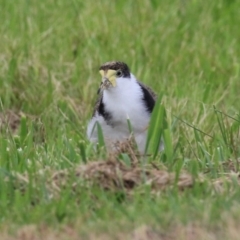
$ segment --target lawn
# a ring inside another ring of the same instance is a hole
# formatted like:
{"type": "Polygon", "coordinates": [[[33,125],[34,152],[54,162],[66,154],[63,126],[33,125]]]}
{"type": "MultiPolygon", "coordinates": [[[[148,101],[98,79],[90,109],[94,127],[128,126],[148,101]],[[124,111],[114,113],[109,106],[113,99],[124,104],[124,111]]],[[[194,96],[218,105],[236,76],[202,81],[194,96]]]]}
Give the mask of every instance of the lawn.
{"type": "Polygon", "coordinates": [[[239,186],[240,142],[239,132],[240,46],[240,2],[235,0],[203,1],[198,0],[146,1],[134,0],[124,1],[38,0],[0,0],[0,129],[0,239],[144,239],[239,239],[240,228],[240,190],[239,186]],[[160,96],[149,129],[150,153],[142,158],[130,143],[120,147],[119,153],[107,154],[102,146],[95,150],[86,137],[86,125],[91,116],[101,78],[98,72],[99,65],[112,60],[120,60],[126,62],[135,76],[153,89],[160,96]],[[162,133],[166,149],[159,153],[154,150],[154,142],[161,136],[157,133],[162,133]],[[159,122],[165,123],[157,132],[159,122]]]}

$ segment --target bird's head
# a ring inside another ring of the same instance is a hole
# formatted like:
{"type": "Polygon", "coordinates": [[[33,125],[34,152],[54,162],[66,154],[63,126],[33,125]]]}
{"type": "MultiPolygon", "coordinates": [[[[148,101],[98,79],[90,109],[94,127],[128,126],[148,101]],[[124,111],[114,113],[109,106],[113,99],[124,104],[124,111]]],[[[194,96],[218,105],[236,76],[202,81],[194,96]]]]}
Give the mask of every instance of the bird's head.
{"type": "Polygon", "coordinates": [[[125,63],[117,61],[111,61],[113,62],[108,62],[104,64],[100,67],[99,71],[102,77],[102,81],[99,90],[99,92],[103,92],[104,90],[108,90],[108,89],[117,87],[118,83],[118,81],[122,81],[123,79],[121,78],[130,78],[130,72],[129,67],[125,63]]]}

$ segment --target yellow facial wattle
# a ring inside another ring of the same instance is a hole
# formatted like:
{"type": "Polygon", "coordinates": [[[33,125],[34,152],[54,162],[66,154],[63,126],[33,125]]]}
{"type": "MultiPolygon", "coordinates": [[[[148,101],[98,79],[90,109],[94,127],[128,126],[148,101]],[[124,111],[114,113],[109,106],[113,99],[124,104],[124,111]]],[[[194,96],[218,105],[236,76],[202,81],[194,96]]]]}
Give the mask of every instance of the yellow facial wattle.
{"type": "Polygon", "coordinates": [[[110,69],[106,71],[102,70],[99,71],[103,79],[103,83],[105,80],[109,80],[114,88],[116,85],[116,72],[118,71],[110,69]]]}

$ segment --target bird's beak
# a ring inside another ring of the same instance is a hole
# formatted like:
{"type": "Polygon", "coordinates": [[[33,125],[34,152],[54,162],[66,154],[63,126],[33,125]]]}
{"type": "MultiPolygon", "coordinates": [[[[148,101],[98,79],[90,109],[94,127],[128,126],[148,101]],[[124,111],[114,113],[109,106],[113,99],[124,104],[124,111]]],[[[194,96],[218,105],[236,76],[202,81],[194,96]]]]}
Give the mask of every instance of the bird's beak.
{"type": "Polygon", "coordinates": [[[116,85],[116,71],[111,69],[106,72],[102,70],[99,71],[102,77],[102,82],[100,87],[99,92],[101,92],[105,89],[107,89],[111,87],[115,87],[116,85]]]}
{"type": "Polygon", "coordinates": [[[100,87],[98,91],[98,93],[100,93],[104,91],[106,89],[107,89],[112,86],[112,84],[109,80],[108,78],[104,77],[103,76],[102,81],[100,87]]]}

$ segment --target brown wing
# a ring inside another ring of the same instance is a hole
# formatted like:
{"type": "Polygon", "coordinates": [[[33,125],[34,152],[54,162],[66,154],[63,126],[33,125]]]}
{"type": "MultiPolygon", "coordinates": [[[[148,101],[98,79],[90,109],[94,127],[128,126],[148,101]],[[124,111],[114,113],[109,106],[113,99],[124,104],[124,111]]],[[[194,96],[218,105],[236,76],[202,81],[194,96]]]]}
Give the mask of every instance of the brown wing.
{"type": "Polygon", "coordinates": [[[149,87],[144,84],[138,80],[137,79],[138,84],[143,88],[146,89],[156,102],[157,99],[157,96],[155,92],[149,87]]]}
{"type": "Polygon", "coordinates": [[[99,95],[95,103],[94,109],[93,112],[92,117],[95,116],[97,111],[99,111],[100,105],[102,101],[103,93],[99,93],[99,95]]]}
{"type": "Polygon", "coordinates": [[[157,97],[153,90],[147,86],[142,83],[138,81],[138,83],[140,87],[141,88],[143,93],[143,97],[142,99],[145,105],[148,112],[151,113],[153,111],[157,97]]]}

